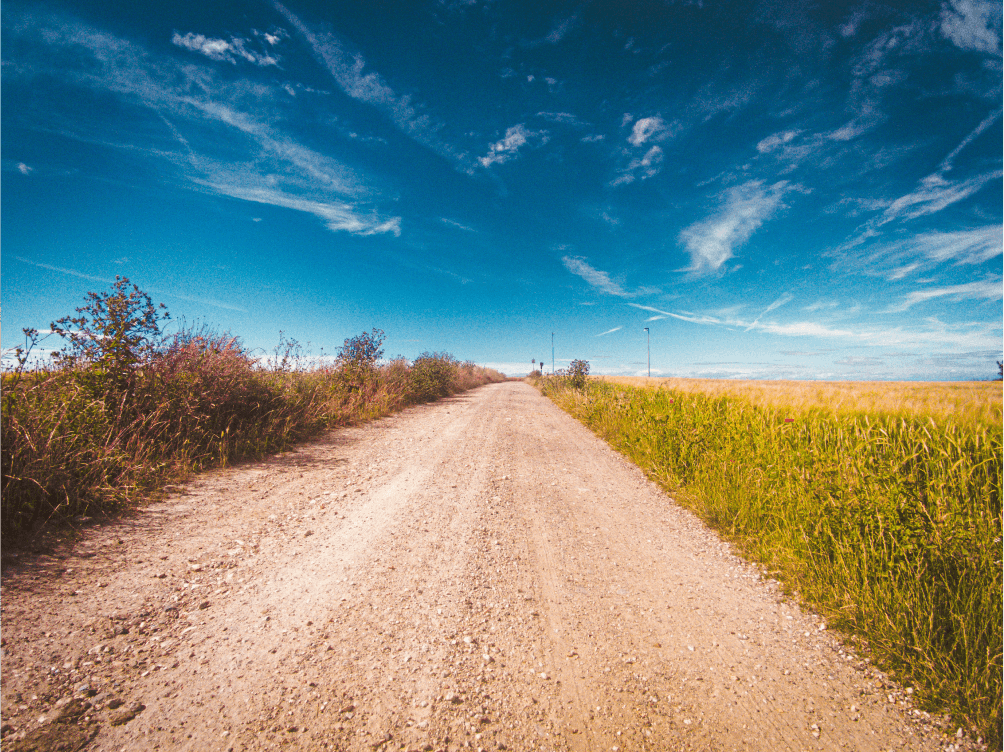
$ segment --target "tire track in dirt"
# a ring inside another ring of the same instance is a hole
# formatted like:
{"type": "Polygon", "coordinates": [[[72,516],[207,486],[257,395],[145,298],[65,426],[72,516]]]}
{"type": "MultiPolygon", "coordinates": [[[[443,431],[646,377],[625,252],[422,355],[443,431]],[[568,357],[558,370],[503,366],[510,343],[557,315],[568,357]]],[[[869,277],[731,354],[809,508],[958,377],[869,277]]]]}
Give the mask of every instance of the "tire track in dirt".
{"type": "Polygon", "coordinates": [[[645,479],[634,467],[525,384],[505,382],[356,428],[338,431],[282,457],[207,474],[134,515],[88,528],[50,553],[8,563],[3,574],[3,690],[4,747],[57,736],[65,727],[96,734],[88,749],[590,750],[743,749],[948,749],[951,742],[888,681],[729,551],[729,547],[645,479]],[[63,724],[57,717],[73,708],[83,711],[63,724]]]}

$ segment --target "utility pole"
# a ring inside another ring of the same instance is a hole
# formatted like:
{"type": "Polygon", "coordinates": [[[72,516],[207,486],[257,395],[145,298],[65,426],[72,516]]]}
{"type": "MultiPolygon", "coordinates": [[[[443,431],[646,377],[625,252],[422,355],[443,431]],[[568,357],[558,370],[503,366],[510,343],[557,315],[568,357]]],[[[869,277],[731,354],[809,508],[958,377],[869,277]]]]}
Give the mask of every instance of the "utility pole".
{"type": "Polygon", "coordinates": [[[643,331],[646,331],[647,337],[648,364],[648,377],[651,378],[650,353],[650,331],[649,327],[645,327],[643,331]]]}
{"type": "Polygon", "coordinates": [[[554,332],[552,332],[552,375],[554,375],[555,369],[555,357],[554,352],[555,354],[554,345],[554,332]]]}

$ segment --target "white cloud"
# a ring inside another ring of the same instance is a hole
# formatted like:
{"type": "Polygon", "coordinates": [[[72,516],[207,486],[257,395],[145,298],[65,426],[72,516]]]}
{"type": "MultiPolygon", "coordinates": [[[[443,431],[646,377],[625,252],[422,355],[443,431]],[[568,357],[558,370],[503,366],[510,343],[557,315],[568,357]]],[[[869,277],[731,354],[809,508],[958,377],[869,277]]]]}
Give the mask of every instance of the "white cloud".
{"type": "Polygon", "coordinates": [[[992,225],[971,230],[952,232],[931,232],[914,237],[912,242],[918,252],[932,260],[940,262],[954,260],[961,264],[978,264],[1002,255],[1002,237],[1004,237],[1004,226],[992,225]]]}
{"type": "Polygon", "coordinates": [[[836,301],[828,301],[820,300],[802,308],[803,311],[813,312],[819,310],[825,310],[839,307],[840,303],[836,301]]]}
{"type": "Polygon", "coordinates": [[[786,304],[792,300],[793,296],[789,294],[785,294],[773,302],[747,327],[745,331],[749,331],[758,325],[760,318],[767,313],[780,307],[786,304]]]}
{"type": "Polygon", "coordinates": [[[624,328],[622,326],[616,327],[596,335],[596,337],[601,337],[618,331],[624,328]]]}
{"type": "Polygon", "coordinates": [[[543,111],[537,113],[537,117],[539,117],[550,122],[580,127],[587,125],[573,114],[564,112],[549,112],[543,111]]]}
{"type": "Polygon", "coordinates": [[[591,286],[604,293],[625,298],[657,292],[655,288],[644,287],[634,291],[625,290],[621,285],[613,280],[607,272],[595,269],[580,257],[564,256],[561,261],[569,271],[585,280],[591,286]]]}
{"type": "Polygon", "coordinates": [[[915,305],[929,300],[946,297],[957,299],[984,299],[991,300],[1004,298],[1004,290],[1000,278],[938,288],[929,288],[912,292],[906,295],[901,302],[889,308],[888,312],[902,312],[915,305]]]}
{"type": "Polygon", "coordinates": [[[572,29],[578,24],[579,18],[579,14],[575,14],[569,18],[558,21],[546,37],[546,41],[552,44],[556,44],[563,40],[572,29]]]}
{"type": "Polygon", "coordinates": [[[721,207],[715,214],[682,230],[679,235],[679,241],[684,244],[691,257],[691,265],[687,270],[696,273],[708,273],[716,271],[733,256],[736,249],[748,241],[757,229],[783,206],[782,200],[784,193],[792,189],[785,180],[766,187],[762,181],[753,180],[728,190],[721,207]]]}
{"type": "Polygon", "coordinates": [[[646,118],[642,118],[636,121],[632,129],[632,133],[628,138],[629,143],[637,147],[651,140],[659,141],[669,137],[675,133],[675,129],[679,125],[674,123],[672,127],[663,121],[661,117],[658,115],[646,118]]]}
{"type": "MultiPolygon", "coordinates": [[[[249,40],[235,37],[228,40],[209,38],[203,35],[190,32],[182,36],[179,32],[174,32],[171,42],[175,45],[204,55],[213,60],[236,64],[238,57],[258,66],[278,66],[278,58],[266,53],[258,53],[248,49],[249,40]]],[[[281,39],[276,36],[268,36],[269,42],[274,45],[281,39]],[[275,38],[275,42],[270,41],[275,38]]]]}
{"type": "MultiPolygon", "coordinates": [[[[166,291],[154,287],[144,286],[144,289],[148,292],[228,310],[247,313],[247,309],[211,299],[186,295],[176,290],[166,291]]],[[[114,279],[87,274],[71,269],[33,261],[15,255],[18,261],[44,269],[95,282],[110,284],[114,283],[114,279]]],[[[51,330],[42,330],[39,334],[51,334],[51,330]]]]}
{"type": "Polygon", "coordinates": [[[882,216],[876,224],[880,226],[899,218],[912,219],[940,211],[948,206],[964,199],[980,190],[984,185],[992,180],[1000,179],[1004,173],[1000,170],[995,170],[961,181],[952,181],[943,177],[940,172],[925,177],[914,191],[895,200],[884,212],[882,216]]]}
{"type": "Polygon", "coordinates": [[[148,133],[136,134],[125,131],[113,141],[83,114],[64,130],[67,136],[144,154],[174,164],[179,179],[197,190],[304,211],[322,219],[331,230],[365,235],[380,232],[400,233],[400,218],[380,215],[374,208],[360,204],[374,194],[346,165],[299,144],[270,123],[283,121],[273,110],[277,87],[269,88],[240,77],[221,78],[213,69],[152,54],[138,45],[80,23],[57,17],[32,17],[18,32],[37,34],[49,52],[72,49],[87,65],[47,69],[45,60],[39,60],[38,67],[75,84],[118,97],[125,105],[147,109],[166,128],[160,143],[150,146],[148,133]],[[216,159],[221,141],[227,144],[227,161],[216,159]]]}
{"type": "Polygon", "coordinates": [[[29,166],[23,162],[18,162],[17,167],[18,171],[23,175],[29,175],[34,171],[32,167],[29,166]]]}
{"type": "Polygon", "coordinates": [[[775,150],[779,147],[787,144],[800,134],[801,130],[788,130],[782,132],[776,133],[758,142],[756,149],[761,153],[769,153],[775,150]]]}
{"type": "Polygon", "coordinates": [[[270,46],[274,46],[289,38],[289,34],[283,29],[277,27],[272,29],[268,32],[264,32],[254,29],[253,32],[256,37],[264,39],[270,46]]]}
{"type": "Polygon", "coordinates": [[[966,180],[954,181],[945,178],[940,171],[927,176],[921,180],[915,190],[892,201],[885,209],[881,215],[865,223],[852,238],[837,249],[838,252],[845,252],[863,244],[870,239],[880,235],[879,228],[896,220],[908,221],[919,217],[936,213],[976,193],[989,182],[1000,179],[1004,174],[1000,169],[977,175],[966,180]]]}
{"type": "Polygon", "coordinates": [[[844,262],[864,273],[898,280],[918,271],[928,270],[941,263],[953,262],[957,265],[974,265],[984,263],[1002,255],[1004,248],[1004,228],[1000,225],[991,225],[982,227],[951,232],[932,231],[869,246],[866,251],[845,257],[844,262]]]}
{"type": "Polygon", "coordinates": [[[505,136],[497,142],[490,145],[487,156],[479,158],[481,165],[486,168],[494,164],[507,162],[515,158],[520,148],[532,142],[536,145],[542,145],[549,140],[549,134],[545,131],[535,131],[529,130],[522,124],[518,124],[507,129],[505,136]]]}
{"type": "Polygon", "coordinates": [[[842,37],[847,38],[853,37],[857,32],[860,25],[866,18],[865,12],[859,9],[853,13],[849,19],[838,28],[842,37]]]}
{"type": "Polygon", "coordinates": [[[611,279],[608,273],[595,269],[579,257],[563,256],[562,262],[569,271],[579,276],[592,286],[608,294],[623,297],[628,297],[629,293],[611,279]]]}
{"type": "MultiPolygon", "coordinates": [[[[628,143],[636,149],[645,148],[644,155],[630,149],[624,149],[620,152],[623,157],[632,156],[627,165],[618,169],[619,176],[610,182],[610,186],[627,185],[638,179],[645,179],[655,176],[661,170],[664,159],[663,149],[654,143],[664,141],[677,135],[683,127],[679,120],[668,124],[658,115],[639,119],[635,122],[627,139],[628,143]]],[[[622,127],[630,123],[634,116],[626,112],[622,120],[622,127]]]]}
{"type": "Polygon", "coordinates": [[[647,311],[662,315],[663,316],[673,316],[674,314],[649,306],[641,305],[642,304],[629,303],[630,306],[638,309],[647,311]]]}
{"type": "MultiPolygon", "coordinates": [[[[864,345],[892,348],[899,350],[926,349],[933,346],[948,347],[960,350],[991,350],[999,352],[1001,332],[999,323],[965,322],[954,324],[946,324],[932,317],[908,326],[846,326],[839,328],[815,321],[775,322],[757,323],[752,327],[760,332],[785,337],[807,337],[830,340],[848,339],[857,346],[864,345]]],[[[747,329],[751,323],[740,319],[685,312],[678,313],[662,312],[675,319],[700,325],[747,329]]],[[[955,292],[956,295],[975,295],[978,290],[967,292],[955,292]]],[[[1001,297],[1001,283],[997,281],[996,297],[1001,297]]],[[[647,307],[635,305],[638,309],[647,307]]]]}
{"type": "Polygon", "coordinates": [[[943,4],[940,16],[941,30],[945,37],[961,49],[969,51],[982,52],[997,55],[1000,49],[1002,6],[1000,2],[973,0],[952,0],[943,4]]]}
{"type": "Polygon", "coordinates": [[[967,135],[959,145],[944,159],[939,168],[939,172],[943,173],[952,169],[955,158],[974,140],[998,120],[1001,116],[1001,110],[995,109],[971,132],[967,135]]]}
{"type": "MultiPolygon", "coordinates": [[[[898,220],[906,221],[939,212],[949,206],[965,199],[979,191],[989,182],[1001,179],[1004,171],[998,170],[988,171],[963,180],[951,180],[945,176],[952,171],[955,158],[965,148],[997,120],[1001,113],[997,111],[990,113],[946,157],[935,172],[921,179],[914,190],[887,203],[882,214],[862,225],[853,237],[836,250],[844,252],[861,245],[868,240],[880,235],[879,227],[898,220]]],[[[875,202],[876,207],[885,202],[875,202]]]]}
{"type": "Polygon", "coordinates": [[[640,178],[644,180],[659,173],[664,157],[664,153],[660,147],[654,145],[641,157],[632,159],[620,176],[611,182],[611,186],[629,184],[640,178]]]}
{"type": "Polygon", "coordinates": [[[469,232],[477,232],[472,228],[462,224],[453,220],[441,216],[440,221],[450,226],[469,232]]]}
{"type": "Polygon", "coordinates": [[[350,52],[346,44],[332,33],[316,32],[279,2],[273,0],[273,5],[308,43],[318,61],[327,69],[341,89],[350,97],[371,105],[385,113],[398,129],[414,140],[469,171],[470,165],[467,155],[458,153],[437,136],[443,125],[421,111],[420,105],[415,104],[410,95],[398,95],[378,72],[366,70],[366,62],[361,54],[350,52]]]}
{"type": "Polygon", "coordinates": [[[362,236],[386,233],[400,235],[400,217],[382,217],[374,213],[369,215],[362,213],[353,205],[334,201],[319,201],[288,194],[280,190],[238,183],[206,182],[206,186],[221,194],[242,200],[282,207],[312,214],[322,220],[329,229],[336,232],[345,231],[362,236]]]}

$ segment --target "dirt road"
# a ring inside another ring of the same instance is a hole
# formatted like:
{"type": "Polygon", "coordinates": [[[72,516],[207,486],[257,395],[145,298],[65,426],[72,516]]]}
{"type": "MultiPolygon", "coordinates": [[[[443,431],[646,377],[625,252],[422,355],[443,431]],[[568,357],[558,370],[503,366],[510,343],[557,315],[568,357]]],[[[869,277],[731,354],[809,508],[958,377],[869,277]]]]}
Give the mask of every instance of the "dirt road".
{"type": "Polygon", "coordinates": [[[23,556],[3,574],[3,699],[4,749],[61,741],[95,750],[254,750],[275,748],[361,750],[817,750],[951,749],[959,740],[941,735],[899,689],[844,647],[817,618],[803,613],[625,460],[524,383],[498,384],[327,437],[281,457],[209,474],[127,519],[92,527],[52,556],[23,556]]]}

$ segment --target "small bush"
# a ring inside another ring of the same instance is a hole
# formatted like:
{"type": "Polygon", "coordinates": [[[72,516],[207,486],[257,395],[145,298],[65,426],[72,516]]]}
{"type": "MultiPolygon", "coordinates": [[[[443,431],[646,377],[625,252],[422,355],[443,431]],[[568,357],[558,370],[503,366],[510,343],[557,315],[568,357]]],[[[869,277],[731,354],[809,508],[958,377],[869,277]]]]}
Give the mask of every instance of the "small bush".
{"type": "Polygon", "coordinates": [[[336,357],[336,365],[346,384],[352,389],[363,389],[368,382],[372,380],[376,370],[377,363],[383,354],[382,344],[385,338],[384,331],[375,328],[368,332],[345,340],[336,357]]]}
{"type": "Polygon", "coordinates": [[[577,359],[570,363],[568,371],[568,379],[571,386],[577,389],[584,389],[589,371],[589,362],[577,359]]]}
{"type": "Polygon", "coordinates": [[[67,362],[96,366],[89,373],[105,375],[122,384],[136,365],[145,361],[154,354],[160,335],[160,322],[169,318],[164,305],[155,306],[148,295],[135,285],[129,290],[130,280],[117,276],[111,292],[87,293],[88,303],[76,309],[78,317],[66,316],[50,324],[50,329],[68,341],[60,357],[67,362]]]}
{"type": "Polygon", "coordinates": [[[409,383],[409,395],[413,402],[429,401],[448,396],[453,393],[454,385],[459,369],[457,360],[450,354],[436,352],[432,353],[424,352],[412,362],[409,383]]]}

